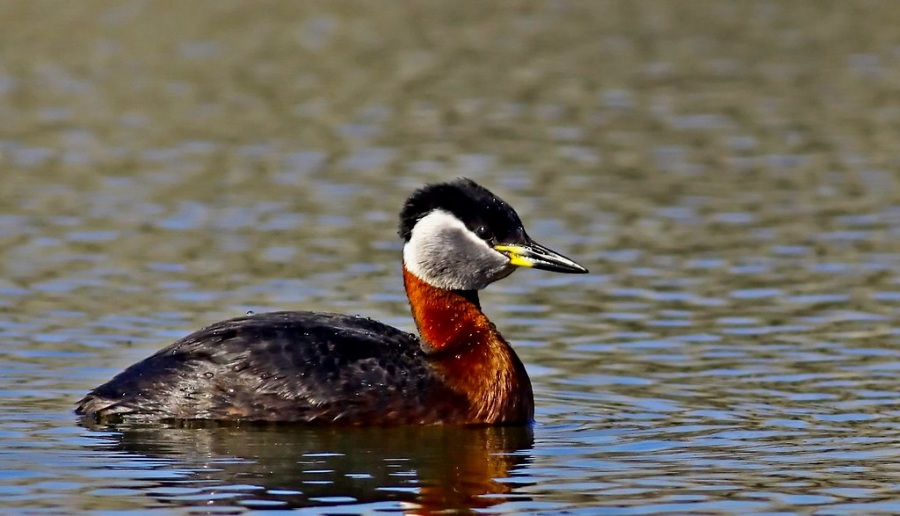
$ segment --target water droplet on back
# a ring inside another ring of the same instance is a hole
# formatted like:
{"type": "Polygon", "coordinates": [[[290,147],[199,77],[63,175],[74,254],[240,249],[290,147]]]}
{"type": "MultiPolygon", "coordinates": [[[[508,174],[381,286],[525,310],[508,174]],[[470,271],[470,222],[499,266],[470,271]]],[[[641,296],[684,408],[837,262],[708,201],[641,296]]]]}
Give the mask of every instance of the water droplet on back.
{"type": "Polygon", "coordinates": [[[255,315],[255,312],[252,310],[248,310],[246,313],[247,316],[251,316],[255,315]]]}

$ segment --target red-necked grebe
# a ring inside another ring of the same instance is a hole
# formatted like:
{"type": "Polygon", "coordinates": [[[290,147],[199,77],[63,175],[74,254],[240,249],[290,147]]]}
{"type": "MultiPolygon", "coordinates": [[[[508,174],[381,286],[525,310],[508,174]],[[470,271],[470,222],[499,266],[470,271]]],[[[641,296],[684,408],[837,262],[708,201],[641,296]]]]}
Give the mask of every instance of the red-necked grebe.
{"type": "Polygon", "coordinates": [[[407,200],[400,215],[399,233],[403,241],[403,278],[419,337],[369,319],[346,315],[312,312],[277,312],[251,315],[219,322],[186,337],[135,364],[91,392],[77,404],[76,413],[100,420],[210,420],[277,421],[363,425],[394,424],[523,424],[533,421],[533,389],[522,362],[480,308],[477,291],[523,267],[566,273],[587,273],[585,268],[530,239],[515,211],[504,201],[471,180],[463,179],[423,187],[407,200]]]}

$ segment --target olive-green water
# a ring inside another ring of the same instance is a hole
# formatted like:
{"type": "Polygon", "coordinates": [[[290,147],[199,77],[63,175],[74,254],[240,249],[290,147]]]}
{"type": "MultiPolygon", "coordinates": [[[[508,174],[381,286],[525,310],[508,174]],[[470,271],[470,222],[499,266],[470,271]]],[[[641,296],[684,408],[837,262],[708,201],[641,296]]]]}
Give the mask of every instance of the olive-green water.
{"type": "Polygon", "coordinates": [[[900,16],[900,4],[891,2],[298,2],[56,1],[0,1],[0,508],[18,512],[181,510],[208,513],[307,507],[313,513],[465,511],[567,513],[900,513],[900,16]],[[83,428],[70,410],[79,397],[129,364],[200,326],[249,311],[294,309],[357,312],[412,331],[401,282],[395,214],[411,189],[458,176],[474,178],[516,206],[532,237],[591,268],[587,277],[522,271],[483,292],[482,305],[527,364],[534,385],[538,421],[531,429],[83,428]]]}

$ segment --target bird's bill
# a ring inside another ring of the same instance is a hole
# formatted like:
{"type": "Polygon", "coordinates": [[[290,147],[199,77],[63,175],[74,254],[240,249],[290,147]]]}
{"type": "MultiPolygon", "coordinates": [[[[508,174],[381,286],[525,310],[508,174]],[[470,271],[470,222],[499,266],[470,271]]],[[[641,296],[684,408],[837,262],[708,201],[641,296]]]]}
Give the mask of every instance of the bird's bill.
{"type": "Polygon", "coordinates": [[[510,265],[520,267],[526,267],[562,273],[588,273],[587,269],[568,258],[535,242],[530,242],[526,244],[501,244],[494,246],[494,250],[508,256],[510,265]]]}

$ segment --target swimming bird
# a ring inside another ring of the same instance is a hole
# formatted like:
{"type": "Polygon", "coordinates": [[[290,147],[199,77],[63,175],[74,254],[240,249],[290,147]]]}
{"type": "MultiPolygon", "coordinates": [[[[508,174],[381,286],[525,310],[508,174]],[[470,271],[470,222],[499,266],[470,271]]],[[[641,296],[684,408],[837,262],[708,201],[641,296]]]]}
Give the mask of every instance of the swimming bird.
{"type": "Polygon", "coordinates": [[[400,214],[399,235],[402,239],[403,281],[419,337],[361,316],[302,311],[262,313],[218,322],[189,335],[128,368],[90,392],[77,403],[76,413],[100,421],[137,420],[196,420],[275,421],[349,425],[444,424],[490,425],[531,423],[534,412],[532,385],[520,359],[481,309],[477,291],[523,267],[563,273],[587,273],[583,266],[531,240],[511,205],[469,178],[424,186],[407,199],[400,214]]]}

